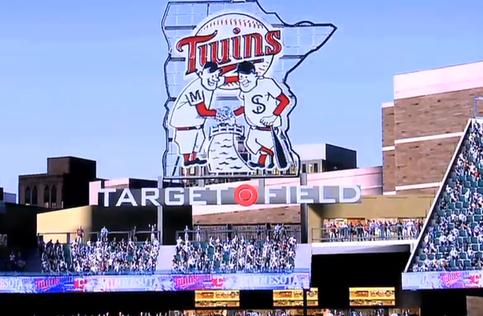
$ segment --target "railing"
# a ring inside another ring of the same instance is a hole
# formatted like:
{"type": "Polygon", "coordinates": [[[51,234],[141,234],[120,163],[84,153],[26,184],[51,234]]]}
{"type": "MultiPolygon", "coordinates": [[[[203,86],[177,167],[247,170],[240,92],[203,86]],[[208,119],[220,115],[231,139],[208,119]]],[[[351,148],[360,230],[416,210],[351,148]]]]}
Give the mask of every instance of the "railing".
{"type": "MultiPolygon", "coordinates": [[[[186,234],[190,241],[209,241],[210,237],[214,239],[218,238],[222,241],[233,238],[237,235],[237,238],[252,239],[263,241],[268,237],[272,239],[275,236],[276,232],[275,226],[271,226],[267,229],[265,225],[260,225],[255,227],[248,225],[240,226],[224,225],[216,226],[201,226],[194,229],[176,231],[176,239],[180,237],[185,240],[186,234]]],[[[286,236],[293,236],[299,244],[301,240],[301,234],[300,225],[284,225],[284,231],[286,236]]]]}
{"type": "Polygon", "coordinates": [[[389,232],[382,232],[378,234],[368,232],[364,230],[359,230],[355,229],[351,230],[342,228],[339,228],[336,232],[332,229],[320,228],[312,228],[312,242],[346,242],[369,241],[396,240],[414,240],[418,238],[420,231],[413,231],[409,233],[402,231],[392,230],[388,233],[389,232]]]}
{"type": "MultiPolygon", "coordinates": [[[[142,242],[150,238],[153,233],[155,234],[155,238],[159,240],[160,236],[160,231],[143,230],[139,231],[130,230],[128,231],[109,231],[107,235],[107,241],[116,241],[127,240],[131,239],[136,242],[142,242]]],[[[45,243],[51,240],[54,244],[58,240],[62,244],[69,244],[78,238],[77,232],[51,232],[47,233],[36,234],[38,239],[42,238],[45,243]]],[[[101,232],[88,232],[90,233],[85,233],[83,237],[81,238],[83,242],[90,241],[94,242],[100,240],[101,240],[101,232]]]]}

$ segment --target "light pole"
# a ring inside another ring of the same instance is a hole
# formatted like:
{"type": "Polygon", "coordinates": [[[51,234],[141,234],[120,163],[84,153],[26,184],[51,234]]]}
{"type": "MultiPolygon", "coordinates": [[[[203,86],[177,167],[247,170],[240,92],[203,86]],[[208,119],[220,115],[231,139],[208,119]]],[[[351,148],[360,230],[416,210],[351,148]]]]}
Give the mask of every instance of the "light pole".
{"type": "Polygon", "coordinates": [[[478,104],[479,101],[483,101],[483,96],[475,96],[474,99],[474,117],[478,117],[479,113],[478,104]]]}

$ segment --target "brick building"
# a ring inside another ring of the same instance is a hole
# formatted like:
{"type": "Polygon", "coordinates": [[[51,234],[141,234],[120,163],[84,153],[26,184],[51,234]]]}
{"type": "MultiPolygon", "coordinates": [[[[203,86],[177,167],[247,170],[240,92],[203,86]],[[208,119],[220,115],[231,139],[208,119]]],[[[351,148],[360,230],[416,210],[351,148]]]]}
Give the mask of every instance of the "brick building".
{"type": "MultiPolygon", "coordinates": [[[[394,78],[394,101],[382,104],[383,187],[383,191],[385,195],[400,194],[435,194],[442,180],[469,118],[474,116],[475,97],[483,96],[483,62],[473,63],[397,75],[394,78]]],[[[483,112],[480,107],[479,116],[483,112]]]]}
{"type": "Polygon", "coordinates": [[[19,204],[38,206],[50,209],[56,209],[88,205],[89,201],[89,182],[96,180],[96,161],[73,157],[56,157],[47,159],[47,174],[19,175],[19,204]]]}

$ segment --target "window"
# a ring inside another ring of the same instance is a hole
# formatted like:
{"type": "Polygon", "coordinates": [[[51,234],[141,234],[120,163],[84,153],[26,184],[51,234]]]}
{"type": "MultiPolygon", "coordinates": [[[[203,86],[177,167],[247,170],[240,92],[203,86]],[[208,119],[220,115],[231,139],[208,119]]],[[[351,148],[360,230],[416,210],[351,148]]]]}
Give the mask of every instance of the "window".
{"type": "Polygon", "coordinates": [[[38,193],[37,188],[35,185],[32,190],[32,200],[31,198],[32,205],[37,205],[38,203],[38,193]]]}
{"type": "Polygon", "coordinates": [[[44,188],[44,192],[43,199],[44,207],[49,207],[50,193],[50,189],[48,185],[45,185],[44,188]]]}
{"type": "Polygon", "coordinates": [[[313,166],[314,165],[310,164],[308,166],[308,173],[313,173],[313,166]]]}
{"type": "Polygon", "coordinates": [[[57,189],[55,185],[54,184],[51,188],[51,202],[53,207],[55,207],[57,202],[57,189]]]}
{"type": "Polygon", "coordinates": [[[306,164],[302,164],[302,173],[306,173],[306,168],[307,170],[306,165],[306,164]]]}
{"type": "Polygon", "coordinates": [[[31,202],[31,192],[30,187],[26,186],[28,187],[25,190],[25,204],[30,204],[31,202]]]}
{"type": "Polygon", "coordinates": [[[314,173],[318,173],[319,172],[318,163],[314,163],[314,173]]]}

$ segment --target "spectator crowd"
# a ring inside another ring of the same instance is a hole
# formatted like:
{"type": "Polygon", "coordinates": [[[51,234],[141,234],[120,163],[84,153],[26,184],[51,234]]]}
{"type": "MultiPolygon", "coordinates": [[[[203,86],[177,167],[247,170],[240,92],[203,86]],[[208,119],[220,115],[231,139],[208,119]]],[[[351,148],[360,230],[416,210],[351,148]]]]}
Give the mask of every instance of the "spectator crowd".
{"type": "Polygon", "coordinates": [[[180,235],[177,241],[176,251],[172,263],[172,268],[175,273],[209,273],[213,272],[220,273],[251,272],[279,272],[292,271],[295,267],[295,261],[297,241],[293,235],[290,235],[283,225],[277,225],[274,230],[266,233],[266,238],[261,240],[256,238],[247,238],[234,232],[232,237],[224,240],[210,236],[208,240],[200,241],[200,235],[197,231],[195,240],[191,241],[189,238],[188,229],[185,230],[184,239],[180,235]]]}
{"type": "Polygon", "coordinates": [[[366,241],[370,240],[403,239],[414,239],[418,237],[423,225],[423,219],[415,218],[413,219],[371,219],[354,221],[342,220],[336,220],[332,219],[324,221],[322,232],[322,241],[366,241]]]}
{"type": "Polygon", "coordinates": [[[483,218],[482,214],[483,200],[483,182],[481,178],[481,171],[483,171],[483,126],[475,120],[470,128],[469,134],[462,143],[460,151],[451,169],[447,180],[436,205],[423,238],[415,254],[410,268],[413,272],[436,271],[446,271],[482,269],[483,251],[483,218]]]}
{"type": "Polygon", "coordinates": [[[156,268],[157,260],[159,253],[159,242],[155,234],[155,225],[151,225],[151,236],[147,238],[144,242],[137,242],[134,236],[130,236],[128,240],[122,239],[118,242],[115,237],[110,240],[109,233],[105,226],[101,231],[100,238],[96,240],[90,240],[84,241],[84,233],[82,229],[78,229],[76,238],[70,244],[64,245],[58,242],[54,243],[50,241],[45,245],[42,241],[39,245],[39,249],[41,254],[41,260],[42,272],[55,273],[89,273],[93,274],[106,273],[152,273],[156,268]]]}
{"type": "Polygon", "coordinates": [[[26,266],[26,262],[23,258],[21,251],[9,250],[9,249],[5,247],[5,249],[0,249],[1,250],[0,255],[0,271],[18,272],[22,272],[25,270],[26,266]],[[5,253],[5,251],[8,251],[8,253],[5,253]]]}
{"type": "Polygon", "coordinates": [[[54,244],[51,239],[47,244],[39,243],[41,258],[41,268],[42,272],[50,272],[63,273],[68,272],[69,268],[66,259],[65,255],[64,246],[57,240],[54,244]]]}

